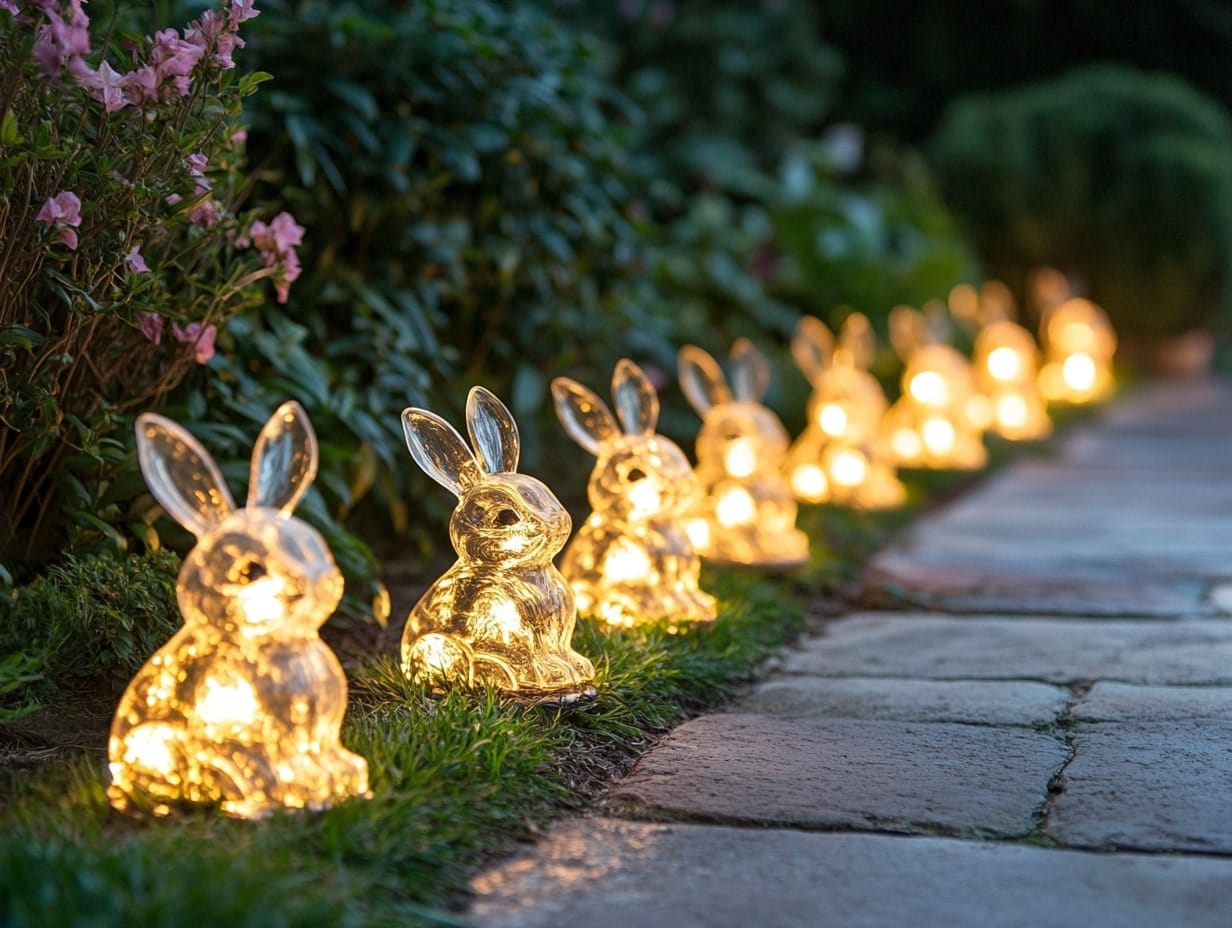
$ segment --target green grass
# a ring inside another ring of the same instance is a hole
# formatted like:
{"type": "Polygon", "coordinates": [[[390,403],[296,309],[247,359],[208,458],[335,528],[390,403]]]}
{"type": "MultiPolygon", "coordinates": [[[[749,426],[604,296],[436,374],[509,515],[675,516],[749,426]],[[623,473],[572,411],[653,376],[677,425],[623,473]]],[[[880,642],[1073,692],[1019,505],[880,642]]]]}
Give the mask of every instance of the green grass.
{"type": "Polygon", "coordinates": [[[588,620],[579,623],[573,644],[596,662],[598,697],[588,705],[557,710],[519,706],[487,693],[432,697],[403,679],[391,655],[371,655],[353,675],[344,742],[369,760],[374,797],[315,814],[281,814],[260,822],[232,821],[209,811],[157,821],[132,821],[111,811],[105,799],[105,764],[100,752],[80,750],[63,760],[26,770],[0,764],[0,926],[182,926],[190,924],[360,926],[459,924],[456,910],[476,869],[539,831],[552,817],[587,805],[628,768],[659,733],[722,701],[757,675],[759,664],[802,632],[806,605],[838,608],[832,594],[857,589],[857,565],[924,506],[970,482],[971,476],[915,475],[911,483],[911,505],[902,511],[869,516],[821,506],[803,509],[799,524],[813,539],[814,555],[808,567],[779,577],[708,567],[702,584],[720,599],[720,617],[713,626],[674,636],[661,627],[607,633],[588,620]]]}
{"type": "Polygon", "coordinates": [[[374,797],[315,814],[284,814],[260,823],[233,821],[209,812],[166,820],[133,822],[109,811],[103,757],[89,752],[31,774],[9,773],[0,801],[0,925],[181,926],[194,923],[240,925],[390,925],[449,924],[475,866],[535,833],[552,815],[582,807],[631,764],[655,734],[718,702],[751,677],[757,664],[799,633],[804,624],[798,601],[784,582],[769,582],[754,575],[711,571],[707,582],[720,599],[722,615],[714,627],[674,636],[659,628],[605,634],[592,622],[580,622],[574,646],[596,660],[598,697],[586,706],[563,709],[530,708],[502,701],[495,695],[456,692],[437,700],[405,681],[390,656],[373,657],[354,677],[344,741],[369,759],[374,797]]]}

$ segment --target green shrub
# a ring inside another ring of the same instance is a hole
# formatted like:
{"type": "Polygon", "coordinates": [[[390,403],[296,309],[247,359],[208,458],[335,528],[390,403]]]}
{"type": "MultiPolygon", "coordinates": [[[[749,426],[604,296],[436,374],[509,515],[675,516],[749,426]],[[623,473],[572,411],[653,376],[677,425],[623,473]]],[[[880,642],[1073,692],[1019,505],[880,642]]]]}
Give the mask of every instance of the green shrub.
{"type": "Polygon", "coordinates": [[[947,196],[982,252],[989,271],[1022,291],[1028,270],[1041,263],[1056,266],[1088,283],[1091,297],[1104,306],[1120,330],[1145,335],[1169,334],[1212,325],[1221,311],[1232,310],[1232,121],[1220,107],[1173,77],[1108,66],[1077,71],[1062,78],[1002,94],[970,97],[953,105],[930,148],[947,196]]]}
{"type": "Polygon", "coordinates": [[[0,561],[36,565],[102,537],[117,548],[125,546],[133,517],[110,483],[123,468],[132,414],[156,402],[213,353],[214,330],[239,308],[260,299],[254,284],[273,276],[281,289],[294,277],[294,252],[273,255],[249,216],[235,213],[243,182],[235,135],[241,103],[265,75],[238,76],[229,58],[244,11],[209,10],[186,27],[146,36],[137,4],[92,3],[93,24],[77,0],[0,8],[0,357],[0,561]]]}
{"type": "Polygon", "coordinates": [[[254,25],[247,53],[278,76],[271,92],[253,100],[248,150],[261,169],[255,195],[287,201],[307,228],[303,276],[285,309],[269,306],[234,321],[225,336],[227,360],[207,390],[184,408],[187,420],[201,423],[221,457],[246,455],[243,425],[259,422],[276,402],[293,395],[307,407],[322,443],[321,486],[329,515],[364,527],[366,537],[406,531],[422,543],[438,537],[451,501],[411,466],[398,415],[407,404],[425,405],[457,420],[470,384],[485,382],[510,403],[522,429],[526,468],[542,460],[543,431],[558,441],[545,381],[556,371],[604,377],[622,352],[671,360],[670,319],[644,279],[644,243],[629,214],[634,196],[627,183],[630,135],[621,98],[601,78],[592,45],[532,3],[447,0],[410,4],[389,0],[270,0],[254,25]]]}
{"type": "Polygon", "coordinates": [[[31,583],[12,592],[8,600],[0,599],[0,655],[25,655],[24,660],[4,657],[20,667],[27,680],[17,694],[62,690],[81,683],[102,681],[119,691],[148,657],[172,636],[182,623],[174,592],[180,559],[164,549],[139,556],[102,554],[68,558],[31,583]]]}
{"type": "Polygon", "coordinates": [[[786,149],[798,140],[816,135],[834,103],[843,68],[841,57],[822,37],[822,26],[813,3],[714,1],[675,3],[662,0],[625,0],[619,3],[558,4],[563,11],[607,39],[613,79],[645,112],[647,144],[643,153],[651,171],[683,189],[722,185],[748,171],[772,171],[786,149]]]}

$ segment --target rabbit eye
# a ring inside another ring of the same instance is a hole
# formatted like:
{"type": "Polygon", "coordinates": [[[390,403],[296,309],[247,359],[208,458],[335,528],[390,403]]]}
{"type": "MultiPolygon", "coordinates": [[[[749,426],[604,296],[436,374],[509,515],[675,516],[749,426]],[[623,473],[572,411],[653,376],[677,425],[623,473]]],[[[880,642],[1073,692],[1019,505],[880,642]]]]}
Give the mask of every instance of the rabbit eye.
{"type": "Polygon", "coordinates": [[[642,469],[636,467],[629,470],[626,475],[626,479],[630,482],[636,482],[645,479],[647,475],[642,469]]]}
{"type": "Polygon", "coordinates": [[[508,526],[516,524],[520,521],[520,517],[516,511],[510,508],[502,508],[495,514],[495,522],[500,525],[504,526],[508,526]]]}
{"type": "Polygon", "coordinates": [[[267,570],[261,563],[253,560],[245,560],[238,564],[233,571],[234,581],[243,584],[249,584],[261,579],[267,575],[267,570]]]}

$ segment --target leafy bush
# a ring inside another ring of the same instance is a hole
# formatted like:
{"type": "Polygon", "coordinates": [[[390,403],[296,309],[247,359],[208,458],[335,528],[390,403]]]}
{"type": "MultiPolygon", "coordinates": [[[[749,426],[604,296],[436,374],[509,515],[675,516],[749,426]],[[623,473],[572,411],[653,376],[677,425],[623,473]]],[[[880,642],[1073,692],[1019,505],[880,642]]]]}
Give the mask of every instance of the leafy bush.
{"type": "Polygon", "coordinates": [[[158,551],[139,556],[102,554],[69,558],[26,586],[17,589],[7,601],[0,599],[0,664],[10,662],[26,678],[17,693],[38,692],[38,687],[63,690],[78,682],[103,680],[119,691],[148,657],[182,625],[174,591],[180,560],[169,551],[158,551]]]}
{"type": "Polygon", "coordinates": [[[91,4],[96,23],[84,13],[81,0],[0,6],[0,266],[5,284],[0,289],[0,541],[0,561],[39,563],[57,555],[71,527],[75,546],[100,533],[122,547],[128,512],[109,484],[121,459],[131,413],[155,402],[212,354],[216,328],[241,307],[260,299],[253,283],[270,276],[283,288],[295,274],[293,249],[275,249],[267,227],[233,211],[242,184],[235,128],[242,101],[266,75],[236,76],[232,59],[240,23],[254,14],[247,4],[229,2],[203,14],[184,29],[141,35],[132,11],[106,2],[91,4]]]}
{"type": "Polygon", "coordinates": [[[485,382],[509,401],[522,426],[526,467],[535,467],[542,454],[541,427],[557,432],[546,397],[546,376],[558,371],[606,372],[623,351],[670,360],[669,320],[644,280],[644,244],[627,211],[633,196],[626,183],[629,129],[620,99],[601,78],[591,45],[532,3],[447,0],[410,4],[389,0],[270,0],[254,27],[247,52],[279,78],[250,108],[249,152],[260,169],[256,195],[287,201],[307,228],[304,275],[285,309],[271,306],[237,319],[224,335],[227,361],[185,412],[241,455],[241,431],[221,426],[260,421],[274,402],[293,394],[306,405],[322,442],[321,485],[332,517],[364,521],[368,538],[390,529],[435,537],[450,501],[410,465],[397,414],[408,404],[425,405],[457,418],[470,383],[485,382]]]}
{"type": "Polygon", "coordinates": [[[645,111],[647,144],[644,153],[654,175],[662,175],[683,189],[725,184],[746,172],[772,170],[790,144],[818,133],[834,102],[842,69],[841,57],[824,39],[814,4],[767,1],[755,3],[714,0],[675,3],[664,0],[627,0],[619,3],[560,4],[562,11],[608,40],[613,80],[645,111]]]}
{"type": "Polygon", "coordinates": [[[1087,282],[1092,297],[1106,308],[1119,329],[1145,335],[1168,334],[1211,325],[1220,310],[1232,310],[1232,122],[1224,110],[1177,79],[1109,66],[1078,71],[1059,79],[1002,94],[970,97],[953,105],[930,149],[948,198],[981,250],[990,273],[1024,290],[1027,271],[1038,264],[1054,265],[1087,282]]]}

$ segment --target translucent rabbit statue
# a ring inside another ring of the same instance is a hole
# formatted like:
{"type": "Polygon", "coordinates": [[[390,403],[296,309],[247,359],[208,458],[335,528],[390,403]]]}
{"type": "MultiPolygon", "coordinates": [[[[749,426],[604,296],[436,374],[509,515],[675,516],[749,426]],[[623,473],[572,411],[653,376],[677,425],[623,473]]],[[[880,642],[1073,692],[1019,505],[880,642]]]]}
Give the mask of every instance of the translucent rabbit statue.
{"type": "Polygon", "coordinates": [[[518,699],[563,704],[594,696],[592,663],[570,647],[577,615],[573,592],[551,560],[567,541],[573,523],[555,495],[537,478],[517,473],[520,444],[517,426],[507,408],[489,391],[476,385],[467,396],[466,420],[470,445],[442,418],[426,409],[406,408],[402,417],[406,441],[416,463],[434,480],[459,497],[448,530],[459,560],[432,585],[410,612],[401,643],[402,669],[408,678],[440,689],[452,685],[479,687],[489,684],[518,699]]]}
{"type": "Polygon", "coordinates": [[[198,539],[180,570],[176,591],[185,626],[140,669],[121,699],[109,734],[110,799],[115,808],[165,815],[180,803],[219,803],[225,813],[244,818],[258,817],[278,808],[319,808],[368,791],[367,762],[341,745],[339,733],[346,706],[347,686],[342,666],[317,634],[340,600],[344,581],[318,531],[291,515],[317,473],[317,442],[303,408],[293,401],[280,406],[261,431],[253,452],[247,507],[238,510],[211,457],[187,431],[161,415],[143,414],[136,423],[140,466],[155,500],[198,539]]]}
{"type": "Polygon", "coordinates": [[[1039,363],[1037,346],[1031,333],[1014,320],[1017,313],[1014,299],[1008,288],[998,280],[985,281],[978,291],[969,285],[960,284],[952,290],[949,299],[952,313],[974,331],[973,367],[977,389],[985,401],[986,411],[983,416],[988,428],[1010,441],[1046,438],[1052,428],[1038,384],[1039,363]]]}
{"type": "Polygon", "coordinates": [[[588,494],[593,511],[563,554],[562,569],[574,589],[581,613],[594,615],[611,625],[625,627],[666,618],[671,632],[687,625],[715,620],[716,601],[699,587],[700,560],[685,530],[687,514],[699,496],[699,485],[683,452],[670,440],[654,432],[659,413],[658,395],[641,368],[626,358],[617,363],[611,388],[620,426],[601,398],[574,380],[559,376],[551,384],[557,414],[568,436],[598,458],[589,479],[588,494]]]}
{"type": "Polygon", "coordinates": [[[858,312],[846,317],[836,349],[831,331],[818,319],[809,315],[801,319],[792,340],[792,354],[799,368],[813,386],[806,428],[789,450],[787,465],[792,488],[800,502],[816,503],[827,502],[867,509],[881,509],[901,505],[907,495],[889,456],[877,439],[880,423],[888,404],[879,381],[867,370],[875,354],[875,335],[866,317],[858,312]]]}
{"type": "Polygon", "coordinates": [[[746,565],[790,567],[808,560],[808,537],[795,526],[797,507],[782,467],[790,439],[776,414],[760,402],[769,386],[770,368],[767,360],[748,339],[740,338],[732,347],[733,374],[731,386],[713,356],[694,345],[683,346],[678,355],[679,377],[684,394],[703,422],[696,444],[698,462],[696,473],[703,493],[688,523],[688,534],[698,552],[706,559],[746,565]]]}
{"type": "Polygon", "coordinates": [[[907,306],[896,307],[890,314],[891,341],[906,365],[902,377],[902,394],[882,419],[882,437],[900,466],[945,469],[974,469],[984,466],[988,458],[981,435],[986,418],[986,402],[977,391],[970,361],[945,341],[945,306],[941,305],[924,313],[907,306]]]}

